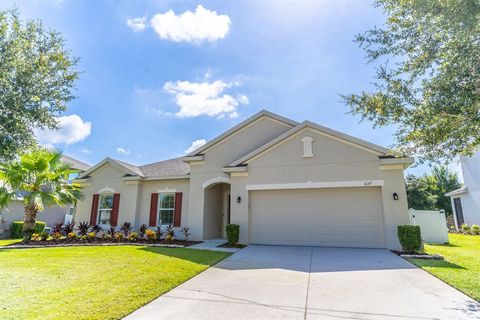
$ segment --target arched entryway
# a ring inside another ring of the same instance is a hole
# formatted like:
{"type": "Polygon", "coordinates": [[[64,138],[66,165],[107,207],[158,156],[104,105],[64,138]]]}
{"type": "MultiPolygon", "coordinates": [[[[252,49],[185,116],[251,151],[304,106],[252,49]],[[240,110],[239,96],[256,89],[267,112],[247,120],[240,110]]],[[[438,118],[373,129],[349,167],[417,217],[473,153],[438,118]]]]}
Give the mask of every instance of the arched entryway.
{"type": "Polygon", "coordinates": [[[230,188],[229,179],[224,178],[209,182],[208,184],[204,184],[204,206],[203,210],[204,216],[203,231],[204,239],[212,239],[225,238],[225,225],[230,223],[230,188]]]}

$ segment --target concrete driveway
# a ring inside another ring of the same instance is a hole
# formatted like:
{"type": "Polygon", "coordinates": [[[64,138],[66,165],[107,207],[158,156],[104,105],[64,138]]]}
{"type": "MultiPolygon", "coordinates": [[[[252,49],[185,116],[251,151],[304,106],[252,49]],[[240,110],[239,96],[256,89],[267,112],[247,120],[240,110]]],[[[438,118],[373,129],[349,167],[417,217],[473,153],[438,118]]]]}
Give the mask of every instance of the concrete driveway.
{"type": "Polygon", "coordinates": [[[385,249],[360,249],[271,246],[248,246],[217,265],[209,269],[129,315],[126,319],[220,319],[225,320],[248,319],[418,319],[480,319],[480,305],[465,295],[385,249]]]}

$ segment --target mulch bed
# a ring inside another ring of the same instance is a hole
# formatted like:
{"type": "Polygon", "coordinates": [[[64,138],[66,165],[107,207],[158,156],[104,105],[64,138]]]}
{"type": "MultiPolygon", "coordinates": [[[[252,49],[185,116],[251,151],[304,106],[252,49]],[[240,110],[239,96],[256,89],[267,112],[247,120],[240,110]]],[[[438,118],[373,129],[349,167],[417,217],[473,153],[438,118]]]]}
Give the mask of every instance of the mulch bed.
{"type": "Polygon", "coordinates": [[[119,242],[103,241],[99,239],[98,240],[88,241],[69,241],[65,240],[55,241],[25,241],[11,244],[1,247],[0,248],[31,248],[54,247],[61,247],[84,246],[113,246],[138,245],[156,247],[168,247],[173,248],[186,247],[200,243],[202,241],[192,241],[186,242],[182,240],[168,241],[153,241],[139,240],[135,242],[131,241],[123,241],[119,242]]]}
{"type": "Polygon", "coordinates": [[[435,260],[444,260],[443,256],[442,256],[438,254],[430,255],[425,253],[411,252],[407,252],[396,250],[390,250],[394,253],[404,258],[422,259],[435,260]]]}
{"type": "Polygon", "coordinates": [[[246,247],[246,245],[242,244],[233,244],[233,245],[228,243],[224,243],[224,244],[219,245],[216,247],[229,248],[237,248],[242,249],[246,247]]]}

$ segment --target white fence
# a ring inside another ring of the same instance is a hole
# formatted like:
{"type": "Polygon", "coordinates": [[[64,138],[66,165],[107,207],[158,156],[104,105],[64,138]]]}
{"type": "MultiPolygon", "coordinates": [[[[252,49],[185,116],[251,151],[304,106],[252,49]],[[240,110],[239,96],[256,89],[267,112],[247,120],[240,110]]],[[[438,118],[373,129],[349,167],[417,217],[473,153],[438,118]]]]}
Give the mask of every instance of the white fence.
{"type": "Polygon", "coordinates": [[[416,225],[420,226],[422,238],[423,241],[433,243],[448,243],[448,232],[446,218],[444,210],[436,211],[432,211],[409,209],[409,217],[411,225],[416,225]]]}

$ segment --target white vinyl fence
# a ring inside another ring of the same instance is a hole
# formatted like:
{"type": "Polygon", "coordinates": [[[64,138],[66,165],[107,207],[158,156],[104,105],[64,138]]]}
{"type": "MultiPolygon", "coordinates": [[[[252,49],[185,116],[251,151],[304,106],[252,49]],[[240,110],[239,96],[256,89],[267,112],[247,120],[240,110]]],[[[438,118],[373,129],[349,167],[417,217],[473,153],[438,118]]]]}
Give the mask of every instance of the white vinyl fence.
{"type": "Polygon", "coordinates": [[[420,226],[422,238],[423,241],[431,243],[448,243],[448,231],[445,213],[444,210],[437,211],[417,210],[413,209],[409,209],[409,217],[411,225],[416,225],[420,226]]]}

